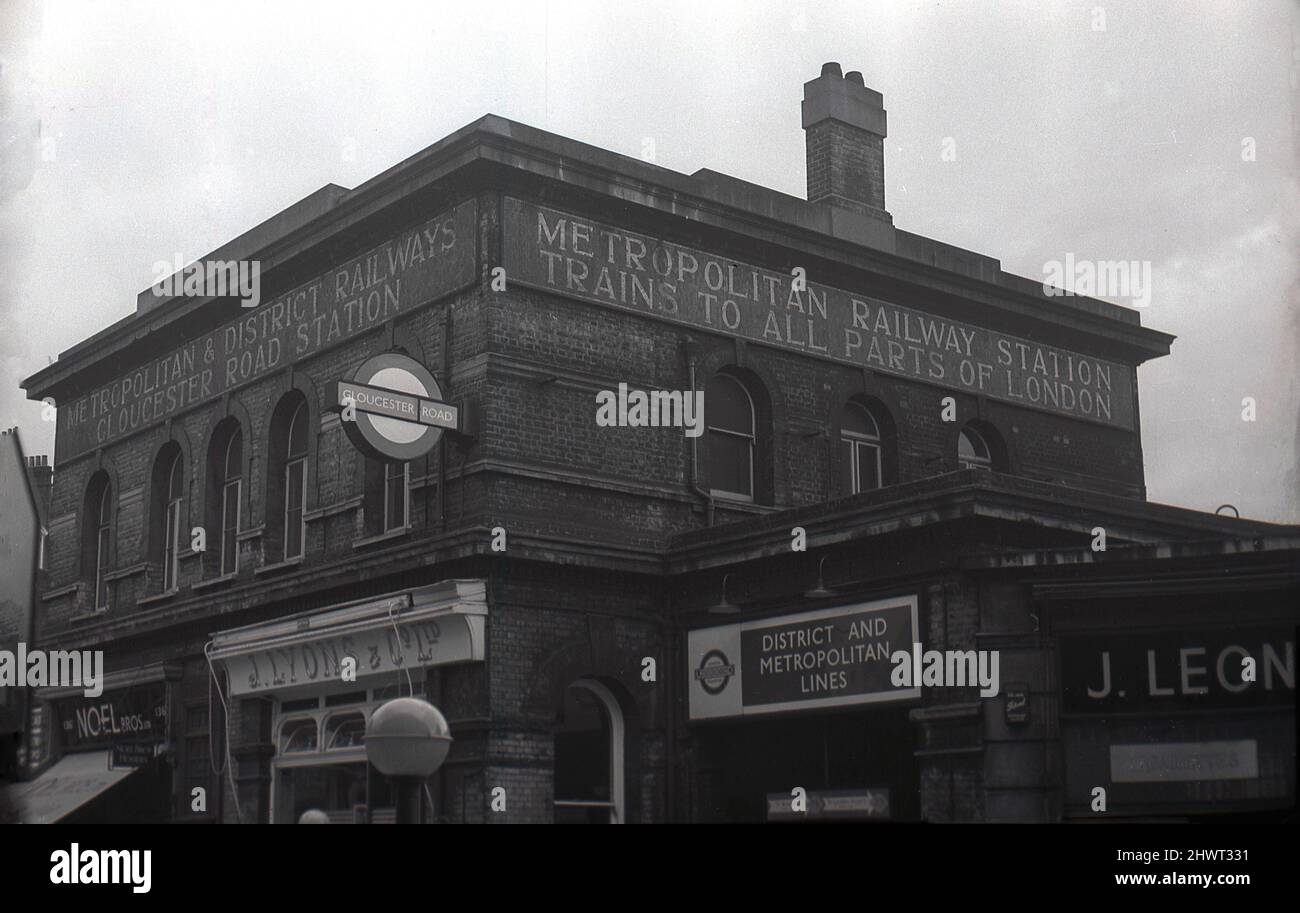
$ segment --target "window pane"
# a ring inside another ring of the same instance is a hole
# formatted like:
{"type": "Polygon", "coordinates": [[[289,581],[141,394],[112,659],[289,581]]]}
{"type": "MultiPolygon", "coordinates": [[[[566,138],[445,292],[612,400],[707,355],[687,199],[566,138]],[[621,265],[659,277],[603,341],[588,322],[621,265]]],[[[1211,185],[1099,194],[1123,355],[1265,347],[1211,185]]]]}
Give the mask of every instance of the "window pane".
{"type": "Polygon", "coordinates": [[[857,491],[870,491],[881,487],[879,463],[880,457],[880,452],[877,446],[860,442],[855,444],[857,450],[858,486],[857,491]]]}
{"type": "Polygon", "coordinates": [[[585,689],[571,687],[565,692],[563,710],[555,733],[554,794],[555,800],[611,801],[611,731],[606,713],[597,698],[585,689]]]}
{"type": "Polygon", "coordinates": [[[181,454],[177,452],[173,460],[169,471],[168,492],[168,500],[175,500],[182,497],[183,477],[183,471],[181,454]]]}
{"type": "Polygon", "coordinates": [[[989,457],[987,448],[981,436],[973,429],[962,430],[959,439],[958,455],[960,460],[987,461],[989,457]]]}
{"type": "Polygon", "coordinates": [[[208,725],[209,715],[206,707],[192,707],[187,710],[186,719],[186,731],[191,733],[196,732],[205,732],[208,725]]]}
{"type": "Polygon", "coordinates": [[[841,466],[841,492],[845,494],[853,494],[859,491],[857,483],[857,474],[854,462],[856,454],[853,440],[842,439],[841,466]]]}
{"type": "Polygon", "coordinates": [[[406,464],[386,464],[385,475],[385,532],[406,525],[407,490],[406,464]]]}
{"type": "Polygon", "coordinates": [[[221,574],[233,573],[237,567],[237,538],[239,509],[240,481],[227,483],[224,491],[221,552],[221,574]]]}
{"type": "Polygon", "coordinates": [[[95,575],[95,608],[101,608],[106,607],[108,602],[108,583],[105,577],[106,567],[109,553],[110,537],[110,529],[105,525],[99,531],[97,545],[95,575]]]}
{"type": "Polygon", "coordinates": [[[208,739],[206,735],[201,737],[187,738],[185,742],[186,752],[186,777],[193,780],[203,780],[207,778],[210,772],[208,739]]]}
{"type": "Polygon", "coordinates": [[[325,731],[325,743],[327,750],[363,746],[364,738],[366,722],[364,715],[359,712],[351,712],[332,715],[326,722],[325,731]]]}
{"type": "Polygon", "coordinates": [[[305,460],[295,460],[286,467],[286,488],[285,493],[286,501],[284,534],[285,548],[285,559],[300,556],[303,551],[302,528],[305,493],[305,460]]]}
{"type": "Polygon", "coordinates": [[[288,439],[288,450],[287,455],[290,459],[307,455],[307,431],[308,417],[305,403],[300,402],[295,410],[290,422],[290,427],[288,439]]]}
{"type": "Polygon", "coordinates": [[[842,431],[863,436],[879,439],[880,435],[877,423],[867,410],[857,403],[850,403],[844,409],[841,423],[842,431]]]}
{"type": "Polygon", "coordinates": [[[106,484],[100,499],[99,512],[99,523],[104,526],[109,525],[111,514],[110,488],[106,484]]]}
{"type": "Polygon", "coordinates": [[[228,443],[225,457],[223,479],[229,481],[240,477],[242,470],[242,431],[237,428],[233,432],[228,443]]]}
{"type": "Polygon", "coordinates": [[[169,590],[175,588],[177,584],[177,553],[180,501],[173,501],[168,507],[166,518],[164,546],[164,589],[169,590]]]}
{"type": "Polygon", "coordinates": [[[314,719],[300,719],[285,722],[281,729],[281,752],[286,754],[295,752],[314,751],[317,746],[317,727],[314,719]]]}
{"type": "Polygon", "coordinates": [[[709,459],[709,477],[711,489],[752,497],[752,443],[749,438],[720,432],[711,432],[708,439],[709,459]]]}
{"type": "Polygon", "coordinates": [[[729,430],[753,436],[753,412],[749,397],[739,381],[726,375],[717,375],[706,389],[705,420],[708,427],[729,430]]]}

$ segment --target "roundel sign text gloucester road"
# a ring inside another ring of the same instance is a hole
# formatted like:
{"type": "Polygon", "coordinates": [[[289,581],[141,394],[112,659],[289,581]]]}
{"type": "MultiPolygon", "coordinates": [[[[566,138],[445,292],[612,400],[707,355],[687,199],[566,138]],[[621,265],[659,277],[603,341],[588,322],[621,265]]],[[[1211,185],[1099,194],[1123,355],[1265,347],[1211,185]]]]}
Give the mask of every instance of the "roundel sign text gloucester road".
{"type": "Polygon", "coordinates": [[[442,401],[442,393],[431,372],[416,360],[396,352],[387,352],[369,358],[352,373],[349,379],[338,382],[336,403],[342,414],[345,432],[357,448],[380,459],[394,461],[410,461],[425,455],[437,442],[445,429],[458,429],[459,407],[442,401]]]}

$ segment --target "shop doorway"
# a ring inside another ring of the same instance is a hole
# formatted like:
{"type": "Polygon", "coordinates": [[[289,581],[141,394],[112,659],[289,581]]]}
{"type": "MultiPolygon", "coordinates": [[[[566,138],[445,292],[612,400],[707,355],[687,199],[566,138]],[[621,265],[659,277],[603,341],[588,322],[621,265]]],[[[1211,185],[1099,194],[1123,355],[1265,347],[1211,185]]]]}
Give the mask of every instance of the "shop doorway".
{"type": "Polygon", "coordinates": [[[759,822],[769,820],[768,796],[789,796],[796,786],[807,791],[889,789],[889,820],[918,820],[920,816],[918,781],[914,756],[914,734],[905,708],[844,713],[818,714],[769,720],[756,719],[699,726],[696,731],[701,760],[696,791],[697,817],[712,821],[759,822]]]}

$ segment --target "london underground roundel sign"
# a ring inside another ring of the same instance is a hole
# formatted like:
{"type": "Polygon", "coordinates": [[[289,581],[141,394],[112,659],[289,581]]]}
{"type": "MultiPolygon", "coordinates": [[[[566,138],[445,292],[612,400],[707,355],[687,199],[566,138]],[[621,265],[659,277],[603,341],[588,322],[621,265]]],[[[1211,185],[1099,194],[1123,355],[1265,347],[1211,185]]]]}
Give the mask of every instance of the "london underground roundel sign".
{"type": "Polygon", "coordinates": [[[459,407],[442,401],[442,393],[431,372],[416,360],[396,352],[387,352],[372,357],[359,366],[348,379],[338,382],[336,403],[342,413],[344,429],[352,443],[363,451],[380,459],[403,462],[416,459],[428,453],[441,437],[444,429],[457,430],[459,421],[459,407]]]}

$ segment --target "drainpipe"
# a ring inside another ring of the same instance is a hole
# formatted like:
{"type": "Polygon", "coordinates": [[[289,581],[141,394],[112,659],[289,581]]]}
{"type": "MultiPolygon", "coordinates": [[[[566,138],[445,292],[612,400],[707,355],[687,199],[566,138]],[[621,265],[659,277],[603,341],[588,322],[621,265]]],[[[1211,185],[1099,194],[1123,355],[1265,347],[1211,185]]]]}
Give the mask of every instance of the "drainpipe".
{"type": "MultiPolygon", "coordinates": [[[[439,439],[438,501],[439,517],[439,531],[443,533],[447,532],[447,505],[446,498],[448,445],[445,432],[439,439]]],[[[452,329],[451,302],[449,301],[444,311],[442,320],[443,342],[442,365],[445,382],[448,389],[446,395],[450,396],[451,380],[451,335],[452,329]]]]}
{"type": "Polygon", "coordinates": [[[666,582],[661,581],[661,603],[665,624],[665,655],[668,678],[666,682],[666,739],[665,752],[667,760],[665,774],[665,784],[664,823],[675,823],[676,807],[676,783],[675,770],[678,763],[676,737],[678,717],[676,681],[677,681],[678,631],[672,612],[670,592],[666,582]]]}
{"type": "MultiPolygon", "coordinates": [[[[706,504],[706,524],[711,527],[714,523],[715,503],[711,494],[699,485],[698,444],[699,436],[689,438],[691,451],[689,489],[706,504]]],[[[696,370],[698,349],[694,339],[688,336],[685,347],[689,368],[689,376],[690,396],[694,399],[696,392],[696,370]]],[[[703,421],[703,414],[698,417],[703,421]]]]}

